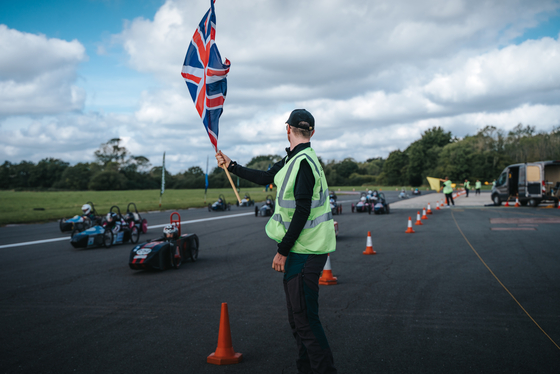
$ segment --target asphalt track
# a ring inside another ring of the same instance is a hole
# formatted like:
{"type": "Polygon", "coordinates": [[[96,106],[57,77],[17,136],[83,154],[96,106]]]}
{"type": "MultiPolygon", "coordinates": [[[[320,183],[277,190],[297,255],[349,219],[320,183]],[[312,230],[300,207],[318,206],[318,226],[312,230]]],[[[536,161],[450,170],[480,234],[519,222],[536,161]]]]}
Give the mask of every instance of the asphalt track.
{"type": "MultiPolygon", "coordinates": [[[[350,214],[350,202],[358,196],[340,196],[344,214],[335,217],[341,227],[336,250],[331,256],[332,269],[340,284],[320,287],[320,315],[340,373],[559,373],[560,364],[560,249],[558,243],[560,209],[486,207],[458,207],[434,212],[422,226],[414,226],[416,234],[405,234],[408,216],[415,216],[415,209],[393,209],[389,215],[350,214]],[[363,255],[368,230],[373,235],[374,256],[363,255]]],[[[253,209],[232,207],[231,212],[181,211],[182,221],[195,221],[183,225],[183,231],[194,232],[200,237],[199,261],[165,272],[133,271],[126,265],[132,245],[85,250],[72,249],[67,240],[0,249],[0,309],[2,323],[0,373],[295,373],[296,348],[287,323],[281,276],[270,269],[276,246],[264,234],[265,218],[246,215],[216,220],[200,220],[249,212],[253,209]],[[206,364],[206,357],[216,349],[221,302],[228,303],[234,350],[243,353],[243,363],[222,367],[206,364]]],[[[55,223],[0,228],[0,245],[62,237],[55,223]]],[[[152,227],[168,222],[169,212],[144,215],[152,227]]],[[[158,236],[162,228],[153,228],[141,239],[158,236]]],[[[397,192],[387,192],[388,201],[395,201],[397,192]]]]}

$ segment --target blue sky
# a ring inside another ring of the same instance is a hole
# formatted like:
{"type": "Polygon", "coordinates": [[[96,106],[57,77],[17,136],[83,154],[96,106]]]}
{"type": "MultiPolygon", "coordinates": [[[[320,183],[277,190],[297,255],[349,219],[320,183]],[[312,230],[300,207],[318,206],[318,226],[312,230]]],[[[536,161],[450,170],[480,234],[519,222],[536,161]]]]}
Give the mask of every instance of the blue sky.
{"type": "MultiPolygon", "coordinates": [[[[317,116],[317,132],[312,144],[324,159],[386,157],[391,150],[405,148],[429,128],[439,125],[461,137],[490,124],[506,131],[521,122],[547,132],[560,125],[560,45],[560,5],[559,1],[406,0],[384,1],[330,0],[301,2],[296,0],[216,1],[217,43],[223,57],[233,62],[228,81],[228,93],[220,128],[220,148],[242,163],[259,154],[281,154],[286,143],[283,124],[292,108],[305,107],[317,116]]],[[[93,151],[110,137],[120,136],[134,154],[147,156],[156,164],[164,150],[173,173],[194,166],[203,166],[212,149],[179,73],[183,58],[194,29],[210,5],[207,0],[21,1],[3,0],[0,6],[0,46],[10,51],[0,61],[0,161],[40,160],[45,157],[57,157],[73,163],[93,160],[93,151]]]]}

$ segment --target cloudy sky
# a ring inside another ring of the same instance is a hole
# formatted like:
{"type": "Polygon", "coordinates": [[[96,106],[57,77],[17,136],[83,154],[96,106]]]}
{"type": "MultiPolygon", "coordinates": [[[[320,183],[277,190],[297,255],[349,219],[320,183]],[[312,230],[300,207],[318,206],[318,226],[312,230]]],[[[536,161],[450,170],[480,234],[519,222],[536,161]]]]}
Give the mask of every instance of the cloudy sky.
{"type": "MultiPolygon", "coordinates": [[[[219,148],[242,164],[259,154],[281,154],[287,144],[284,124],[292,108],[306,108],[315,115],[317,130],[311,144],[324,160],[351,158],[361,161],[378,156],[386,157],[391,150],[404,149],[432,126],[440,126],[461,138],[489,124],[508,131],[519,123],[534,125],[539,131],[549,131],[560,123],[560,0],[487,0],[216,0],[217,42],[222,58],[231,60],[227,97],[220,123],[219,148]]],[[[160,165],[162,153],[166,150],[166,166],[175,173],[196,165],[205,168],[207,155],[212,158],[213,150],[180,74],[184,57],[194,31],[210,4],[209,0],[1,0],[0,5],[0,162],[38,161],[50,156],[74,163],[93,160],[93,151],[110,138],[119,137],[133,154],[147,156],[154,166],[160,165]]]]}

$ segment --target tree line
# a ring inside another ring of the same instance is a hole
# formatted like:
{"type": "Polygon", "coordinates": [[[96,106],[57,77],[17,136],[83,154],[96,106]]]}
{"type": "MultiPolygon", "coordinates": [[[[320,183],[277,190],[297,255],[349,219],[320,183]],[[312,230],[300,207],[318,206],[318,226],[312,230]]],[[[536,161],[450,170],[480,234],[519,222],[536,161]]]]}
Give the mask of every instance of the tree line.
{"type": "MultiPolygon", "coordinates": [[[[387,158],[375,157],[360,163],[350,157],[340,161],[331,160],[325,163],[319,156],[329,186],[365,186],[369,185],[390,186],[419,186],[427,184],[426,176],[448,177],[453,181],[472,180],[492,181],[508,164],[560,159],[560,126],[549,132],[536,132],[535,127],[520,124],[507,133],[492,126],[487,126],[474,135],[460,139],[438,126],[425,131],[420,138],[403,150],[396,150],[390,153],[387,158]]],[[[31,190],[122,190],[159,189],[161,185],[162,166],[151,167],[150,160],[143,156],[134,156],[115,138],[103,144],[94,153],[95,161],[71,166],[68,162],[53,158],[46,158],[36,163],[25,161],[16,164],[6,161],[0,166],[0,189],[31,190]]],[[[174,175],[165,170],[166,189],[196,189],[205,188],[205,173],[200,167],[195,166],[174,175]]],[[[253,158],[246,166],[254,169],[265,170],[283,158],[277,155],[261,155],[253,158]]],[[[209,188],[228,188],[230,184],[223,170],[215,166],[208,176],[209,188]]],[[[256,187],[252,183],[232,175],[234,182],[240,187],[256,187]]]]}

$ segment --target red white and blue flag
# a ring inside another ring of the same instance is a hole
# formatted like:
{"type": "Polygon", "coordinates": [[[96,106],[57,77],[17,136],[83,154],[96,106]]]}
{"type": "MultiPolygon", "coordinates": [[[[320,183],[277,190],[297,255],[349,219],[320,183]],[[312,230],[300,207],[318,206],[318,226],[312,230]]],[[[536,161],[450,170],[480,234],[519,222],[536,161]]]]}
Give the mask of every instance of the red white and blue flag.
{"type": "Polygon", "coordinates": [[[214,0],[210,0],[212,5],[199,24],[195,31],[186,54],[181,74],[185,80],[196,109],[202,120],[216,152],[219,128],[219,119],[223,111],[223,106],[227,91],[227,81],[226,77],[230,68],[230,62],[227,58],[223,64],[221,56],[215,43],[216,27],[216,20],[214,8],[214,0]]]}

